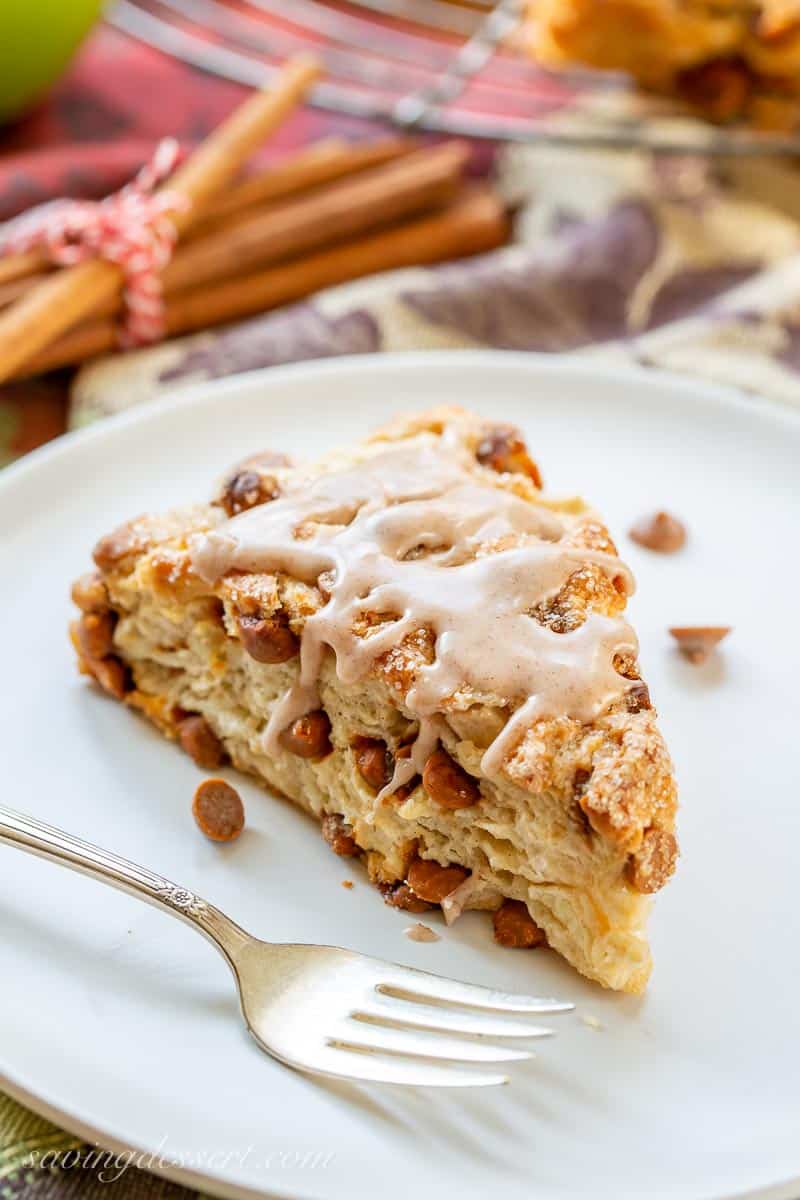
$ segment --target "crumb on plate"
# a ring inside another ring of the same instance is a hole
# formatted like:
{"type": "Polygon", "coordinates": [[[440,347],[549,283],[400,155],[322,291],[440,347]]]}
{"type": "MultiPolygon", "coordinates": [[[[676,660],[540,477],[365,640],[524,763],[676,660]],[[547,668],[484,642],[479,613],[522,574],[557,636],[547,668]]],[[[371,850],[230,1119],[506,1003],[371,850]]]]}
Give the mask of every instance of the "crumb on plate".
{"type": "Polygon", "coordinates": [[[435,942],[441,939],[439,934],[426,925],[418,922],[404,930],[405,936],[414,941],[421,942],[435,942]]]}
{"type": "Polygon", "coordinates": [[[669,632],[676,642],[679,652],[689,661],[695,665],[701,665],[707,661],[716,647],[731,631],[731,627],[689,627],[670,627],[669,632]]]}

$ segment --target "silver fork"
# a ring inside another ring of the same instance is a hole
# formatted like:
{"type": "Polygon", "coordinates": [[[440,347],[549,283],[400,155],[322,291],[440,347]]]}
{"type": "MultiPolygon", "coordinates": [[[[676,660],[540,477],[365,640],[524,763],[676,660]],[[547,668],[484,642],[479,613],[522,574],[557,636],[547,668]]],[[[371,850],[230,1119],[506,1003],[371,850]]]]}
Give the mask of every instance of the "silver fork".
{"type": "Polygon", "coordinates": [[[555,1000],[507,993],[451,980],[331,946],[267,943],[249,935],[212,904],[147,869],[0,804],[0,841],[94,877],[170,912],[204,934],[221,951],[236,978],[243,1016],[250,1032],[263,1050],[293,1068],[352,1080],[420,1086],[486,1086],[509,1082],[505,1074],[464,1068],[462,1064],[495,1064],[529,1059],[530,1049],[485,1040],[546,1037],[553,1032],[520,1016],[564,1012],[575,1006],[555,1000]]]}

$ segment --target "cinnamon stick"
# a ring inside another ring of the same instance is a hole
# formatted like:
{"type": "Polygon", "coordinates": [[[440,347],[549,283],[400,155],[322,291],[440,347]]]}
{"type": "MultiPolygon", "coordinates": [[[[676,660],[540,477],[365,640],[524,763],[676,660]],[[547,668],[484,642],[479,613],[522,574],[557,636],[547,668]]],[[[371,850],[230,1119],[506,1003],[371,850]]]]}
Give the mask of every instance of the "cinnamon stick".
{"type": "Polygon", "coordinates": [[[242,211],[278,201],[393,160],[409,153],[414,149],[414,143],[407,138],[394,137],[361,143],[351,143],[339,138],[324,139],[274,165],[269,166],[234,185],[209,204],[198,226],[192,228],[191,237],[196,236],[198,231],[207,232],[207,227],[242,211]]]}
{"type": "Polygon", "coordinates": [[[285,65],[274,87],[257,93],[244,102],[175,172],[161,189],[184,196],[190,201],[189,207],[176,210],[170,216],[180,234],[201,216],[210,200],[220,194],[238,174],[243,164],[277,126],[301,101],[319,74],[319,68],[315,60],[306,56],[299,56],[285,65]]]}
{"type": "Polygon", "coordinates": [[[0,309],[4,308],[11,304],[30,291],[47,277],[47,273],[42,270],[33,275],[14,279],[7,282],[0,282],[0,309]]]}
{"type": "MultiPolygon", "coordinates": [[[[233,186],[210,203],[199,221],[185,232],[184,241],[191,242],[215,229],[224,228],[227,222],[238,213],[270,204],[410,154],[415,144],[408,139],[392,137],[354,145],[338,138],[323,139],[233,186]]],[[[37,249],[23,254],[0,256],[0,309],[24,294],[53,267],[45,252],[37,249]]]]}
{"type": "Polygon", "coordinates": [[[221,229],[184,247],[167,266],[163,274],[165,288],[170,292],[237,275],[256,267],[299,255],[344,238],[348,238],[440,206],[455,198],[470,151],[463,143],[455,142],[415,152],[393,163],[364,172],[279,206],[231,220],[221,229]]]}
{"type": "Polygon", "coordinates": [[[37,249],[21,254],[17,254],[0,257],[0,286],[36,274],[51,265],[44,252],[37,249]]]}
{"type": "MultiPolygon", "coordinates": [[[[320,140],[235,184],[210,202],[200,217],[185,233],[184,240],[191,240],[219,226],[236,213],[281,200],[338,179],[393,160],[411,152],[415,145],[409,138],[393,137],[356,144],[332,137],[320,140]]],[[[6,290],[6,285],[26,280],[29,287],[33,279],[53,266],[44,250],[35,249],[22,254],[0,255],[0,307],[28,289],[21,285],[13,292],[6,290]]]]}
{"type": "MultiPolygon", "coordinates": [[[[349,237],[354,237],[441,206],[455,198],[469,151],[463,143],[453,142],[412,153],[392,163],[356,175],[246,216],[229,218],[218,230],[179,248],[162,275],[165,295],[237,275],[252,273],[253,269],[300,255],[349,237]]],[[[115,294],[94,310],[97,316],[111,316],[122,308],[122,298],[115,294]]],[[[26,283],[22,280],[0,287],[0,308],[6,291],[11,299],[26,283]]]]}
{"type": "MultiPolygon", "coordinates": [[[[438,212],[294,261],[222,283],[212,289],[202,286],[176,294],[166,301],[166,323],[170,337],[237,320],[287,304],[326,288],[381,271],[460,258],[494,249],[506,241],[509,231],[507,214],[500,200],[488,186],[469,188],[455,202],[438,212]]],[[[80,363],[116,348],[116,329],[113,319],[88,322],[75,329],[25,365],[18,377],[25,377],[60,367],[80,363]]]]}
{"type": "MultiPolygon", "coordinates": [[[[182,194],[190,203],[190,208],[170,213],[178,232],[182,233],[202,212],[209,200],[231,182],[243,163],[275,127],[301,101],[319,72],[314,61],[304,56],[290,61],[280,74],[274,87],[251,97],[200,146],[167,182],[168,191],[182,194]]],[[[8,378],[27,361],[43,350],[62,333],[93,313],[97,307],[118,293],[122,285],[123,276],[120,267],[103,260],[93,260],[53,273],[0,315],[0,382],[8,378]]]]}

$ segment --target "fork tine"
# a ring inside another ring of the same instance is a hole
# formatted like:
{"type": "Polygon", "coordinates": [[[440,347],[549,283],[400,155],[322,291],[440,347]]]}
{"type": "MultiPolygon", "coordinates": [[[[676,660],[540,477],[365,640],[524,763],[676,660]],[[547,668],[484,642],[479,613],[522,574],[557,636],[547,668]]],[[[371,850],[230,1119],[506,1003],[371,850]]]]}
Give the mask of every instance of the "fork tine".
{"type": "Polygon", "coordinates": [[[424,971],[386,964],[381,981],[376,985],[379,992],[422,1002],[437,1002],[503,1012],[532,1013],[542,1014],[571,1011],[575,1005],[552,998],[535,997],[489,989],[481,986],[447,979],[424,971]]]}
{"type": "Polygon", "coordinates": [[[519,1019],[502,1017],[491,1012],[434,1006],[402,999],[392,995],[377,993],[374,1000],[369,1000],[350,1015],[355,1018],[385,1025],[397,1025],[446,1033],[493,1038],[521,1037],[536,1038],[552,1036],[553,1030],[519,1019]]]}
{"type": "Polygon", "coordinates": [[[371,1083],[383,1083],[425,1087],[484,1087],[501,1085],[509,1082],[508,1076],[493,1072],[466,1069],[458,1067],[366,1051],[329,1046],[316,1055],[308,1069],[337,1077],[371,1083]]]}
{"type": "Polygon", "coordinates": [[[329,1039],[329,1045],[347,1049],[366,1050],[396,1055],[406,1055],[421,1059],[445,1059],[453,1062],[476,1063],[497,1063],[529,1060],[533,1056],[531,1051],[456,1038],[446,1037],[433,1033],[375,1025],[362,1021],[357,1021],[342,1027],[339,1034],[329,1039]]]}

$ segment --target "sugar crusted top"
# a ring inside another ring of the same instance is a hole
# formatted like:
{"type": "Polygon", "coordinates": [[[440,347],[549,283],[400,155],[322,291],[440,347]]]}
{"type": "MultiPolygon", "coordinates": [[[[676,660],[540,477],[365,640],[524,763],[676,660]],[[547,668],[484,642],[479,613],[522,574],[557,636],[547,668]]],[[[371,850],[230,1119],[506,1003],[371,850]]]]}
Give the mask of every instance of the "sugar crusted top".
{"type": "Polygon", "coordinates": [[[587,563],[599,571],[625,596],[633,591],[632,575],[615,554],[569,543],[567,521],[557,512],[483,480],[457,420],[436,436],[423,432],[395,443],[377,444],[361,461],[344,463],[310,479],[294,478],[277,498],[234,517],[214,530],[195,534],[190,543],[193,570],[211,585],[231,571],[282,573],[321,587],[325,602],[303,624],[300,676],[273,711],[265,736],[269,746],[294,718],[318,706],[317,682],[326,647],[334,653],[337,673],[344,682],[356,682],[370,673],[385,654],[419,630],[429,630],[433,640],[433,660],[419,666],[404,699],[407,710],[420,721],[420,734],[410,759],[399,761],[389,791],[417,771],[436,740],[437,721],[459,689],[501,699],[509,717],[484,754],[481,770],[494,775],[528,728],[542,718],[567,717],[589,725],[634,686],[619,671],[619,662],[635,660],[638,642],[624,618],[588,609],[573,627],[560,630],[537,617],[587,563]]]}

